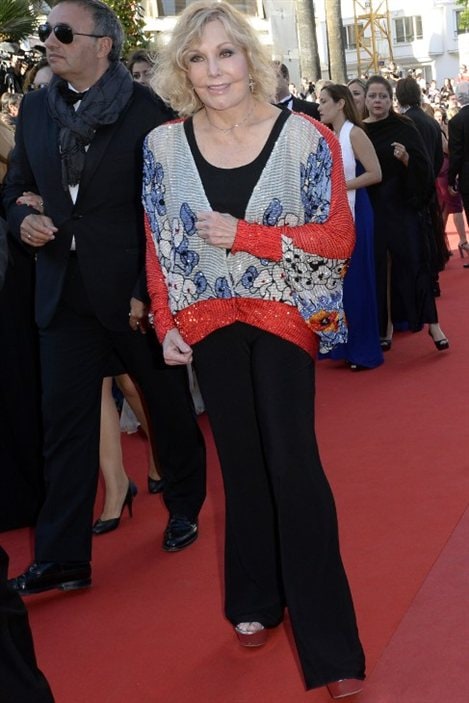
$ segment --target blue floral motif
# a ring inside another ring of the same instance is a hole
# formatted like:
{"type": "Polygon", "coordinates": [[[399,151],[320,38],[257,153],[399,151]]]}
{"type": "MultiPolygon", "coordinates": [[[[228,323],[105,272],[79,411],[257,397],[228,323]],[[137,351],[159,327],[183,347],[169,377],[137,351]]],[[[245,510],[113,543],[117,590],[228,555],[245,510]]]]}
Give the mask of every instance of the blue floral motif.
{"type": "Polygon", "coordinates": [[[162,165],[156,162],[153,153],[148,147],[147,139],[145,140],[143,154],[143,180],[142,199],[145,210],[150,220],[151,228],[158,242],[160,238],[160,231],[157,219],[157,215],[162,216],[166,214],[166,207],[164,198],[165,194],[164,177],[164,171],[162,165]]]}
{"type": "Polygon", "coordinates": [[[263,215],[263,225],[272,226],[276,225],[283,211],[282,204],[278,198],[274,198],[269,204],[265,211],[263,215]]]}
{"type": "Polygon", "coordinates": [[[185,201],[180,208],[180,215],[185,231],[190,237],[196,233],[196,221],[197,219],[195,214],[190,207],[185,201]]]}
{"type": "Polygon", "coordinates": [[[194,282],[196,286],[197,290],[198,295],[204,293],[208,286],[207,280],[205,276],[202,272],[197,272],[194,277],[194,282]]]}
{"type": "Polygon", "coordinates": [[[199,262],[199,254],[193,251],[188,248],[188,240],[186,236],[184,236],[179,246],[175,247],[175,263],[176,267],[182,269],[185,276],[189,276],[192,272],[199,262]]]}
{"type": "Polygon", "coordinates": [[[322,136],[319,141],[317,149],[315,153],[310,153],[307,159],[306,165],[300,164],[301,190],[301,197],[305,212],[305,222],[313,221],[317,223],[323,223],[328,219],[330,206],[331,186],[332,156],[329,148],[325,139],[322,136]]]}
{"type": "Polygon", "coordinates": [[[215,281],[215,287],[216,297],[219,298],[227,299],[232,297],[232,293],[227,280],[226,277],[218,277],[215,281]]]}
{"type": "Polygon", "coordinates": [[[244,273],[241,279],[242,286],[247,289],[252,287],[256,278],[258,275],[258,269],[254,266],[249,266],[244,273]]]}

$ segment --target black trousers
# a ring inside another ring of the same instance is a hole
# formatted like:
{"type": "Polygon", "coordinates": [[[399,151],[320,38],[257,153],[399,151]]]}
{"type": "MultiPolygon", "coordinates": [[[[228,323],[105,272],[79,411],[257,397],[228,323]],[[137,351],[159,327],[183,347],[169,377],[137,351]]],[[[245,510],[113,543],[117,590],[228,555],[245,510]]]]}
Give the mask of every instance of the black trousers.
{"type": "Polygon", "coordinates": [[[53,703],[54,699],[47,681],[37,665],[33,641],[29,624],[27,611],[19,594],[11,590],[7,586],[8,555],[0,546],[0,703],[53,703]]]}
{"type": "Polygon", "coordinates": [[[258,621],[268,627],[276,626],[283,618],[284,608],[288,608],[307,687],[312,688],[343,678],[362,678],[364,674],[364,657],[357,630],[353,605],[339,550],[337,521],[333,497],[321,465],[314,430],[314,364],[307,353],[283,339],[242,323],[237,323],[216,331],[195,346],[195,367],[213,431],[222,469],[226,496],[225,606],[227,618],[234,624],[247,621],[258,621]]]}
{"type": "Polygon", "coordinates": [[[112,354],[118,355],[127,371],[138,384],[144,394],[163,472],[167,481],[164,498],[170,512],[196,518],[205,497],[205,445],[195,417],[185,367],[171,368],[165,365],[160,348],[152,331],[145,336],[133,331],[114,332],[104,328],[94,314],[83,285],[77,259],[71,256],[60,306],[51,324],[40,331],[41,370],[43,389],[42,409],[43,413],[46,497],[37,522],[35,555],[37,560],[65,562],[91,560],[91,529],[99,463],[100,398],[103,374],[112,354]]]}

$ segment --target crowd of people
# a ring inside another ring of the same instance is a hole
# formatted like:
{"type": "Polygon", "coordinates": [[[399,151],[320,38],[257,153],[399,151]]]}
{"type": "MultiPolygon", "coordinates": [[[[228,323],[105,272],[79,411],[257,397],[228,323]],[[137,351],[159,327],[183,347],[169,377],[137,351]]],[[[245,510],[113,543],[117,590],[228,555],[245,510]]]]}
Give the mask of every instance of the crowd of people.
{"type": "MultiPolygon", "coordinates": [[[[432,92],[434,115],[424,109],[433,87],[421,85],[420,75],[356,78],[345,84],[304,81],[302,97],[296,95],[286,66],[270,59],[245,17],[228,3],[198,0],[181,13],[168,44],[161,48],[157,61],[141,50],[122,62],[123,30],[114,12],[101,0],[60,0],[37,32],[47,52],[21,81],[21,91],[6,91],[0,125],[10,136],[3,156],[2,237],[9,231],[10,259],[0,300],[0,323],[11,326],[10,305],[23,305],[21,330],[10,330],[16,355],[1,360],[0,367],[16,380],[12,367],[28,366],[35,378],[10,397],[2,428],[18,422],[27,397],[34,440],[27,461],[10,439],[8,460],[12,477],[28,462],[28,480],[7,489],[10,514],[24,499],[24,484],[35,485],[26,515],[13,514],[2,530],[23,524],[35,524],[34,561],[0,590],[10,599],[54,589],[73,590],[91,586],[92,539],[118,528],[125,507],[131,516],[137,487],[124,468],[114,390],[130,405],[149,442],[148,491],[162,494],[169,516],[161,547],[170,553],[188,548],[199,536],[198,516],[205,497],[205,445],[196,417],[190,383],[195,369],[220,460],[226,498],[225,613],[241,646],[261,647],[288,610],[307,690],[326,685],[332,698],[345,698],[362,690],[366,667],[348,582],[341,559],[334,499],[321,463],[314,430],[315,359],[332,358],[357,371],[377,368],[393,346],[394,330],[421,331],[425,326],[437,351],[447,351],[450,344],[438,320],[439,275],[450,255],[444,228],[449,214],[456,216],[460,255],[469,254],[463,211],[469,214],[469,144],[464,141],[469,82],[462,73],[457,83],[432,92]],[[92,522],[99,467],[105,481],[105,502],[99,519],[92,522]],[[461,112],[448,120],[446,108],[453,95],[461,112]],[[14,335],[29,334],[26,344],[14,335]]],[[[50,702],[51,694],[30,655],[31,679],[10,686],[39,687],[36,700],[50,702]]]]}

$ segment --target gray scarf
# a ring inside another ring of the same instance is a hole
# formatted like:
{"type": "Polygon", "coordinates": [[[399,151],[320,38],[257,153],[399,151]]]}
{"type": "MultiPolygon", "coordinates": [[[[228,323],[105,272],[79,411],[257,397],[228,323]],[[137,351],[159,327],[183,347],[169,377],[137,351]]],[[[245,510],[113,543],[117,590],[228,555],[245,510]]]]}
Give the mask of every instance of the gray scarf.
{"type": "Polygon", "coordinates": [[[98,127],[115,123],[133,93],[133,81],[129,72],[120,62],[114,62],[98,81],[85,93],[77,111],[67,99],[68,83],[55,75],[48,86],[48,103],[50,115],[60,125],[59,144],[62,166],[62,182],[65,190],[79,183],[84,168],[86,152],[85,147],[89,145],[98,127]]]}

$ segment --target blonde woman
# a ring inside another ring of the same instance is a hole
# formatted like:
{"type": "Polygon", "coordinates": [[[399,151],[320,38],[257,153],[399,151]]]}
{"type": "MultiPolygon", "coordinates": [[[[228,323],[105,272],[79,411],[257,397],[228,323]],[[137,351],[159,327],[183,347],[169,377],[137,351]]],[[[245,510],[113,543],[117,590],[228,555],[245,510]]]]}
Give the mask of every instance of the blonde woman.
{"type": "Polygon", "coordinates": [[[323,275],[343,275],[342,260],[350,255],[353,244],[353,224],[347,202],[338,144],[330,131],[309,118],[272,105],[277,76],[247,20],[226,2],[193,2],[181,15],[168,45],[162,50],[152,88],[184,119],[154,130],[146,140],[143,200],[147,218],[147,276],[155,329],[162,342],[166,362],[172,365],[194,363],[221,462],[226,496],[225,610],[242,646],[260,646],[266,641],[268,629],[280,625],[288,608],[307,688],[327,685],[333,698],[351,695],[362,688],[364,662],[350,592],[340,556],[334,501],[319,458],[313,426],[314,357],[319,344],[297,305],[302,290],[323,275]]]}

